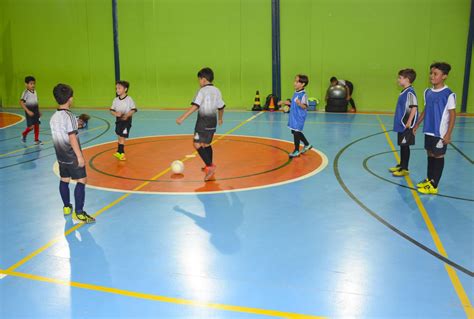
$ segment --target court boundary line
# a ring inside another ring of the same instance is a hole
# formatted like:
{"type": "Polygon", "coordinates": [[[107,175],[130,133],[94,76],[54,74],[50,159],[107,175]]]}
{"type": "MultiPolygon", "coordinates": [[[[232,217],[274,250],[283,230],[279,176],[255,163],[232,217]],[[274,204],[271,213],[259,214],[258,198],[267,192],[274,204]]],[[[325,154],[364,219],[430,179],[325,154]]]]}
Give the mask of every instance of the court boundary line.
{"type": "MultiPolygon", "coordinates": [[[[409,189],[412,195],[433,241],[437,250],[443,257],[448,258],[448,255],[432,221],[427,211],[422,202],[418,192],[413,189],[409,189]]],[[[474,318],[474,309],[472,306],[468,296],[459,278],[455,269],[451,266],[447,264],[443,264],[458,297],[461,303],[461,305],[467,316],[467,318],[474,318]]],[[[400,158],[384,124],[377,114],[377,118],[384,133],[387,143],[392,150],[397,163],[400,163],[400,158]]],[[[404,176],[407,183],[410,188],[414,188],[414,184],[409,175],[404,176]]]]}
{"type": "Polygon", "coordinates": [[[14,271],[0,270],[0,274],[36,281],[49,283],[76,288],[112,294],[133,298],[155,301],[163,303],[196,307],[225,311],[252,314],[291,319],[322,319],[326,317],[289,312],[276,310],[272,310],[260,308],[233,305],[181,298],[134,291],[98,285],[65,280],[14,271]]]}
{"type": "Polygon", "coordinates": [[[4,111],[0,111],[0,114],[3,113],[9,114],[16,115],[20,117],[20,120],[12,124],[2,127],[0,127],[0,129],[6,129],[10,127],[14,126],[21,123],[25,121],[25,117],[23,115],[11,112],[4,111]]]}

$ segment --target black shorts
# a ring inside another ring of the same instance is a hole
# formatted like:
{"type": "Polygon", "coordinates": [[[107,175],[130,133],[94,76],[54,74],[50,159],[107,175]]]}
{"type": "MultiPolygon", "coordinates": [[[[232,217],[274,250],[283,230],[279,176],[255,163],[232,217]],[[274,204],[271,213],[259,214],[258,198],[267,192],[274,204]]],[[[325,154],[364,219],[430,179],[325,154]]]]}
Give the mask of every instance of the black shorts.
{"type": "Polygon", "coordinates": [[[31,117],[25,112],[26,123],[28,127],[29,127],[36,124],[40,124],[40,115],[39,110],[38,108],[34,108],[32,109],[28,109],[34,113],[31,117]]]}
{"type": "Polygon", "coordinates": [[[128,121],[116,121],[115,133],[119,136],[122,137],[128,138],[129,136],[130,130],[132,126],[132,124],[131,120],[126,120],[128,121]]]}
{"type": "Polygon", "coordinates": [[[425,149],[430,152],[436,155],[444,155],[446,152],[447,148],[447,144],[444,144],[442,138],[425,134],[425,149]]]}
{"type": "Polygon", "coordinates": [[[211,144],[215,132],[213,131],[207,131],[197,132],[197,130],[194,134],[194,138],[193,139],[195,143],[200,143],[211,144]]]}
{"type": "Polygon", "coordinates": [[[81,179],[86,177],[86,170],[85,166],[83,167],[79,167],[76,161],[75,163],[71,164],[65,164],[59,163],[59,171],[60,177],[65,178],[70,178],[76,180],[81,179]]]}
{"type": "Polygon", "coordinates": [[[415,143],[415,136],[412,129],[406,129],[404,132],[400,133],[400,132],[396,135],[398,135],[397,141],[398,139],[398,145],[401,146],[407,146],[414,145],[415,143]]]}

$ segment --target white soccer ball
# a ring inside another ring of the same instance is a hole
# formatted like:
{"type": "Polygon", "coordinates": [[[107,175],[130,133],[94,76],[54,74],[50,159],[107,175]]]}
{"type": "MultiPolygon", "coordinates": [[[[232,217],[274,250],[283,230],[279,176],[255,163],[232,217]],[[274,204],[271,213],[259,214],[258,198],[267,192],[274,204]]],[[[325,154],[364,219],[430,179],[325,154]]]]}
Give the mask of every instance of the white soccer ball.
{"type": "Polygon", "coordinates": [[[171,165],[171,169],[174,174],[182,174],[184,171],[184,164],[183,162],[179,160],[174,160],[171,165]]]}

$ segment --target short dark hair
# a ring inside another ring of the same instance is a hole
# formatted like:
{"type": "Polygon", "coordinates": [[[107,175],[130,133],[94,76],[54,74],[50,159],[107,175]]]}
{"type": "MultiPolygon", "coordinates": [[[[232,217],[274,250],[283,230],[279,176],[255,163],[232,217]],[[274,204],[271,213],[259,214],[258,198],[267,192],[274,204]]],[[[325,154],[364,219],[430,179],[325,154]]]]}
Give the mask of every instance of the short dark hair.
{"type": "Polygon", "coordinates": [[[398,72],[398,75],[409,79],[410,83],[412,83],[415,81],[416,77],[416,71],[410,68],[406,68],[408,69],[403,69],[398,72]]]}
{"type": "Polygon", "coordinates": [[[299,74],[297,76],[298,78],[298,82],[303,83],[305,88],[308,85],[309,81],[309,79],[307,75],[299,74]]]}
{"type": "Polygon", "coordinates": [[[331,83],[335,81],[338,81],[336,77],[334,76],[333,75],[330,79],[330,81],[331,83]]]}
{"type": "Polygon", "coordinates": [[[69,85],[60,83],[55,86],[53,90],[53,94],[57,103],[60,105],[64,105],[73,95],[73,90],[69,85]]]}
{"type": "Polygon", "coordinates": [[[127,93],[128,92],[130,85],[128,81],[120,80],[118,81],[116,81],[116,85],[120,85],[125,88],[126,88],[127,93]]]}
{"type": "Polygon", "coordinates": [[[202,68],[197,74],[197,77],[200,78],[204,78],[210,82],[212,83],[214,79],[214,73],[212,69],[208,67],[204,67],[206,68],[202,68]]]}
{"type": "Polygon", "coordinates": [[[82,113],[84,114],[80,114],[79,119],[80,119],[85,122],[89,122],[87,121],[91,118],[90,117],[88,114],[82,113]]]}
{"type": "Polygon", "coordinates": [[[434,63],[430,65],[430,69],[435,68],[441,71],[443,74],[448,75],[451,69],[451,65],[445,62],[434,62],[434,63]]]}
{"type": "Polygon", "coordinates": [[[36,81],[34,77],[32,76],[26,76],[24,80],[24,81],[27,85],[29,82],[36,81]]]}

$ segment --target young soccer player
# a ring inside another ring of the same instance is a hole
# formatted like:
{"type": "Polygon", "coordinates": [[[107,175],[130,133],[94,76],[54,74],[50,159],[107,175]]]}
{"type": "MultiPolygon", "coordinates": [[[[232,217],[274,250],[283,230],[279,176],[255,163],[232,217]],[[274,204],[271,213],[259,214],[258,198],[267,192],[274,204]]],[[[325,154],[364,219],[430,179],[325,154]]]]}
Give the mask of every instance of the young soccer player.
{"type": "Polygon", "coordinates": [[[423,194],[437,194],[439,182],[441,178],[444,166],[444,158],[447,148],[447,144],[451,143],[451,135],[455,124],[456,112],[456,95],[444,84],[451,69],[450,65],[444,62],[435,62],[430,67],[430,81],[433,87],[426,89],[424,93],[425,107],[413,129],[415,133],[419,126],[423,120],[423,131],[425,135],[425,148],[427,151],[428,162],[427,167],[427,178],[423,181],[417,184],[418,191],[423,194]]]}
{"type": "Polygon", "coordinates": [[[184,114],[177,118],[176,123],[179,125],[194,112],[198,112],[194,135],[193,144],[195,148],[205,164],[204,170],[205,174],[204,180],[209,181],[216,172],[216,166],[213,162],[213,150],[211,145],[213,137],[216,131],[217,124],[222,125],[225,105],[220,90],[213,85],[214,74],[211,68],[204,68],[199,71],[197,75],[200,87],[189,109],[184,114]]]}
{"type": "Polygon", "coordinates": [[[277,104],[282,105],[284,104],[290,106],[288,126],[293,134],[294,140],[294,151],[288,155],[291,158],[297,157],[308,151],[313,147],[306,138],[303,133],[304,124],[307,116],[308,98],[304,89],[309,82],[309,78],[305,75],[300,74],[295,77],[294,85],[295,91],[290,103],[289,101],[281,101],[277,104]],[[301,140],[304,144],[304,148],[300,151],[300,144],[301,140]]]}
{"type": "Polygon", "coordinates": [[[125,81],[116,81],[116,91],[117,97],[113,101],[112,106],[110,109],[111,114],[116,117],[116,125],[115,132],[118,137],[118,145],[117,152],[113,154],[116,158],[123,161],[126,160],[125,153],[125,141],[129,136],[130,130],[132,126],[132,117],[135,112],[137,112],[137,109],[133,100],[128,94],[129,86],[129,82],[125,81]]]}
{"type": "Polygon", "coordinates": [[[65,84],[57,84],[53,90],[54,97],[58,104],[58,108],[51,118],[50,123],[52,138],[59,166],[60,179],[59,190],[64,205],[63,210],[64,215],[69,215],[72,211],[72,206],[70,200],[69,183],[71,179],[78,181],[74,191],[75,203],[75,208],[73,214],[73,219],[82,223],[91,223],[95,222],[94,217],[88,215],[83,209],[85,200],[85,186],[87,179],[86,175],[85,162],[82,152],[78,134],[78,127],[76,117],[70,110],[73,99],[73,91],[71,87],[65,84]]]}
{"type": "Polygon", "coordinates": [[[410,146],[415,144],[415,137],[412,130],[417,120],[418,113],[417,108],[418,105],[416,93],[412,85],[416,78],[416,72],[412,69],[403,69],[398,72],[398,83],[403,89],[399,96],[395,110],[393,130],[397,132],[398,144],[400,147],[400,164],[397,165],[389,169],[393,176],[400,177],[410,174],[408,169],[410,154],[410,146]]]}
{"type": "Polygon", "coordinates": [[[27,125],[26,129],[22,133],[22,137],[21,139],[22,143],[26,143],[26,137],[30,131],[34,130],[34,142],[36,145],[40,145],[44,144],[39,140],[39,129],[41,113],[39,110],[38,99],[37,94],[35,90],[36,82],[35,78],[32,76],[26,76],[25,79],[25,84],[26,88],[23,92],[20,99],[20,106],[24,109],[25,113],[26,121],[27,125]]]}
{"type": "Polygon", "coordinates": [[[354,89],[354,86],[352,82],[348,80],[339,80],[334,76],[330,78],[330,84],[331,86],[340,85],[344,86],[346,89],[347,94],[346,99],[349,103],[351,106],[350,112],[356,112],[356,107],[354,99],[352,97],[354,89]]]}

